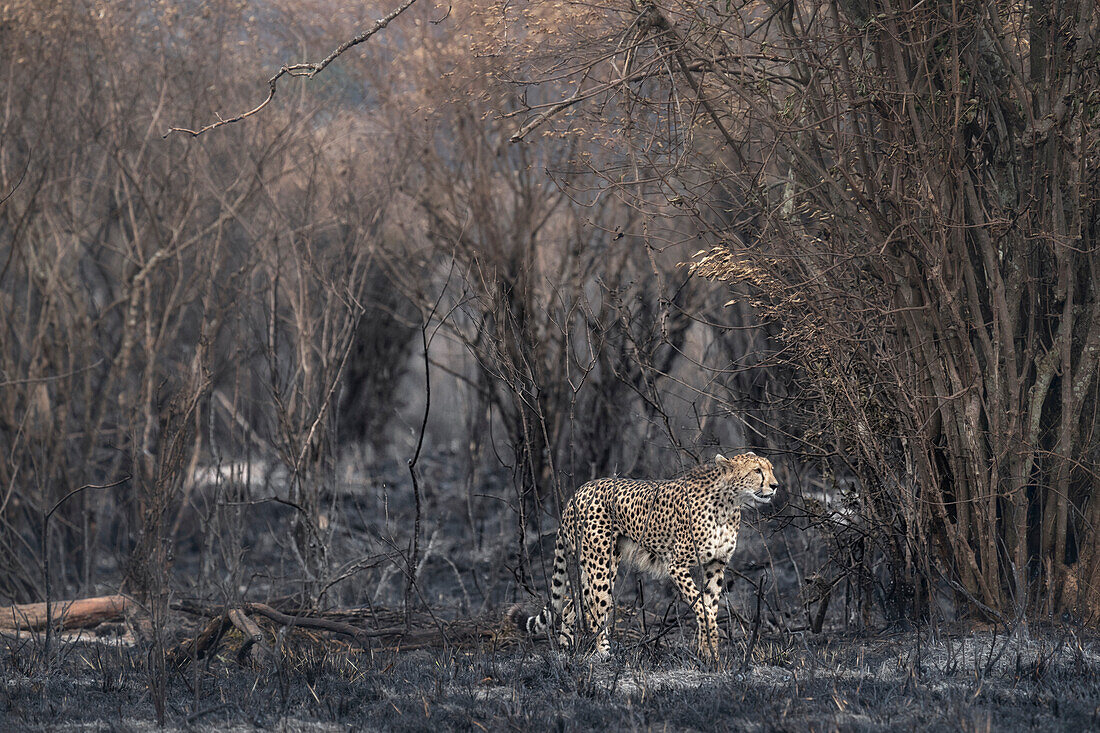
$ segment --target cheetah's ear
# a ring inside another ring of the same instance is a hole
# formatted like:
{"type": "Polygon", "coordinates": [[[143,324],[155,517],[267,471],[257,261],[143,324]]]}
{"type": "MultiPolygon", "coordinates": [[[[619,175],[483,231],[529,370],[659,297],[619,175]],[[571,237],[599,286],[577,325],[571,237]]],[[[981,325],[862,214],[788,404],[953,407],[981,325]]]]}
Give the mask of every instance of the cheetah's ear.
{"type": "Polygon", "coordinates": [[[715,463],[718,465],[724,465],[730,463],[729,459],[726,458],[720,454],[716,454],[715,459],[715,463]]]}
{"type": "Polygon", "coordinates": [[[753,451],[747,451],[744,455],[748,456],[757,457],[757,453],[756,455],[753,451]]]}

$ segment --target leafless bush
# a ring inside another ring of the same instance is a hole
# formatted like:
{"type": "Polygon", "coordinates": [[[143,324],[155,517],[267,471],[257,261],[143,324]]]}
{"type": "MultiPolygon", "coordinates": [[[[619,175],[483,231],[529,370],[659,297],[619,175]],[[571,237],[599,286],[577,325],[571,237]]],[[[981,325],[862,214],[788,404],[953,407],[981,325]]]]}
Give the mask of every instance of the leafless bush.
{"type": "MultiPolygon", "coordinates": [[[[194,127],[255,105],[254,70],[294,48],[333,47],[332,23],[296,17],[296,6],[269,5],[271,17],[241,18],[235,3],[204,5],[208,17],[190,17],[170,2],[152,12],[122,3],[90,15],[76,2],[45,11],[29,4],[9,6],[0,59],[28,72],[6,79],[0,190],[13,192],[0,207],[0,306],[11,317],[0,337],[0,440],[9,447],[0,463],[0,551],[11,570],[0,575],[0,595],[38,601],[50,586],[82,592],[125,575],[126,588],[162,610],[172,588],[228,600],[247,592],[296,590],[305,602],[320,602],[328,585],[373,565],[331,554],[336,533],[353,531],[337,507],[349,489],[338,469],[343,442],[371,442],[373,459],[411,448],[389,421],[397,413],[419,449],[443,451],[442,441],[415,434],[429,409],[420,376],[454,385],[465,399],[450,428],[468,447],[467,507],[495,465],[512,468],[517,552],[526,561],[528,538],[578,484],[599,474],[672,475],[717,445],[790,447],[769,429],[784,419],[764,331],[738,328],[750,311],[726,309],[727,293],[678,267],[698,246],[696,226],[647,182],[651,164],[610,150],[580,122],[565,135],[516,145],[508,141],[525,97],[496,73],[499,24],[485,29],[472,9],[422,9],[368,59],[347,57],[308,86],[287,83],[263,112],[196,137],[161,136],[170,125],[194,127]],[[257,515],[275,509],[266,539],[294,558],[294,570],[249,571],[242,560],[257,515]],[[625,196],[610,196],[589,182],[617,166],[634,176],[625,196]],[[171,573],[174,549],[187,546],[200,556],[190,574],[171,573]],[[272,42],[261,62],[239,34],[256,31],[272,42]],[[379,62],[411,49],[399,69],[379,62]],[[419,373],[422,345],[427,349],[428,375],[419,373]]],[[[390,570],[404,573],[408,593],[425,559],[418,556],[419,531],[404,505],[394,511],[404,525],[382,537],[390,570]]],[[[416,506],[445,492],[416,484],[416,506]]]]}
{"type": "MultiPolygon", "coordinates": [[[[216,101],[209,94],[209,78],[225,79],[224,66],[247,63],[226,20],[232,5],[207,5],[207,18],[182,17],[174,4],[147,13],[135,4],[116,4],[90,15],[83,3],[63,3],[50,8],[18,3],[7,5],[0,20],[5,79],[0,158],[0,302],[6,325],[0,337],[0,442],[6,447],[0,466],[0,547],[7,570],[0,575],[0,594],[16,600],[40,600],[48,586],[93,590],[100,579],[104,556],[121,555],[130,592],[164,598],[171,537],[179,527],[180,503],[190,500],[198,465],[255,452],[282,462],[291,485],[277,496],[295,507],[295,542],[306,578],[313,583],[325,572],[322,491],[331,472],[334,414],[350,349],[378,290],[375,254],[398,161],[348,144],[364,133],[357,121],[298,99],[292,113],[274,114],[250,128],[231,128],[202,146],[160,136],[171,120],[213,115],[210,108],[245,100],[254,90],[242,81],[219,89],[216,101]],[[46,536],[43,516],[60,498],[71,495],[55,512],[46,536]],[[41,546],[58,559],[44,578],[41,546]]],[[[376,318],[369,327],[380,334],[390,321],[376,318]]],[[[230,497],[238,504],[260,498],[246,494],[230,497]]]]}

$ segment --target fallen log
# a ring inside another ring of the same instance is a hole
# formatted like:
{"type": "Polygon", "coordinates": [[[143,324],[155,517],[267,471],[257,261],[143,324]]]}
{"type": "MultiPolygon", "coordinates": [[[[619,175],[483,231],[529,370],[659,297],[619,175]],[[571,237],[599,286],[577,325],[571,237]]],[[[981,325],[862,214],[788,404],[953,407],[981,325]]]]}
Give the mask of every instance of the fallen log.
{"type": "Polygon", "coordinates": [[[43,630],[47,624],[47,616],[56,629],[69,629],[94,627],[100,623],[120,619],[129,611],[136,607],[135,602],[121,594],[99,597],[53,602],[47,607],[46,603],[21,604],[0,608],[0,629],[43,630]]]}
{"type": "Polygon", "coordinates": [[[494,629],[483,620],[471,620],[447,622],[435,627],[408,630],[404,627],[385,628],[368,630],[337,621],[307,616],[290,616],[274,610],[262,603],[247,603],[245,607],[280,624],[326,631],[352,637],[361,642],[379,639],[406,650],[443,646],[449,643],[469,643],[497,639],[500,635],[500,629],[494,629]]]}
{"type": "Polygon", "coordinates": [[[195,638],[183,642],[170,649],[167,655],[172,664],[178,668],[182,668],[194,660],[206,659],[216,653],[218,645],[225,632],[232,624],[228,614],[223,613],[212,618],[195,638]]]}
{"type": "Polygon", "coordinates": [[[228,611],[228,616],[233,625],[244,635],[245,639],[237,654],[238,663],[243,664],[246,656],[251,659],[254,666],[261,667],[267,664],[271,658],[271,650],[266,644],[264,631],[242,610],[234,608],[228,611]]]}
{"type": "Polygon", "coordinates": [[[307,616],[293,616],[282,613],[262,603],[250,603],[245,606],[253,612],[257,613],[285,626],[294,626],[322,630],[352,637],[360,641],[366,641],[373,638],[399,633],[400,630],[390,629],[374,630],[370,631],[341,622],[307,616]]]}
{"type": "MultiPolygon", "coordinates": [[[[226,610],[224,606],[190,600],[172,602],[171,607],[193,615],[208,617],[225,615],[227,625],[238,629],[244,637],[240,647],[236,649],[239,663],[244,664],[251,655],[253,664],[263,664],[276,652],[267,643],[275,632],[271,631],[271,623],[284,629],[277,634],[281,639],[288,630],[298,630],[316,642],[328,635],[342,636],[362,647],[397,651],[454,646],[472,646],[486,643],[509,644],[518,638],[514,624],[495,616],[439,621],[427,614],[414,615],[409,626],[396,624],[404,615],[391,609],[365,608],[347,608],[328,611],[311,611],[300,608],[277,610],[267,603],[245,602],[226,610]],[[268,627],[266,632],[256,622],[261,621],[268,627]],[[371,628],[365,625],[372,622],[378,624],[371,628]]],[[[280,644],[281,654],[288,653],[295,643],[291,638],[299,638],[288,634],[280,644]]]]}

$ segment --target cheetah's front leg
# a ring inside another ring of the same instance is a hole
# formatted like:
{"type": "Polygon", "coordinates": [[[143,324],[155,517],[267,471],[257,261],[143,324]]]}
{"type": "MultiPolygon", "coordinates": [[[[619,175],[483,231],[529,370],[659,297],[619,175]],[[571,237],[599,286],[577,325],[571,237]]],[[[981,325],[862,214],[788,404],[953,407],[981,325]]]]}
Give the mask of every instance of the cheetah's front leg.
{"type": "Polygon", "coordinates": [[[703,597],[703,602],[706,625],[705,634],[702,626],[700,626],[698,642],[700,646],[707,645],[713,659],[717,659],[717,653],[719,638],[717,620],[719,600],[722,592],[726,561],[716,559],[707,562],[704,569],[705,581],[703,597]]]}
{"type": "Polygon", "coordinates": [[[717,662],[717,634],[716,617],[713,621],[708,612],[707,605],[694,580],[691,576],[690,565],[681,564],[669,566],[669,575],[684,601],[690,605],[695,614],[697,622],[697,652],[702,659],[709,662],[717,662]]]}

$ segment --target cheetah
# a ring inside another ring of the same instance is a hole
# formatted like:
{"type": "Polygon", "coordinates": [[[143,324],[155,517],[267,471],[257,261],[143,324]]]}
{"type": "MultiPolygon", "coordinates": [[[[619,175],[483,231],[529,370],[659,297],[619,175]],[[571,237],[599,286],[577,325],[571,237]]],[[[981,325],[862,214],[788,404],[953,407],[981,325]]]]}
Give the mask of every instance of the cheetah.
{"type": "Polygon", "coordinates": [[[750,452],[727,459],[720,455],[671,480],[601,478],[582,485],[566,506],[556,540],[550,602],[539,614],[526,618],[526,631],[534,636],[547,630],[555,617],[561,620],[559,639],[563,646],[572,647],[575,614],[566,558],[575,553],[580,565],[581,599],[586,628],[596,634],[595,655],[605,656],[610,652],[606,627],[616,573],[622,559],[655,577],[669,576],[682,598],[694,611],[698,626],[696,646],[702,660],[716,662],[718,641],[717,610],[725,569],[734,551],[744,503],[766,504],[772,500],[778,485],[771,462],[750,452]],[[696,566],[703,568],[704,588],[700,594],[691,571],[696,566]]]}

